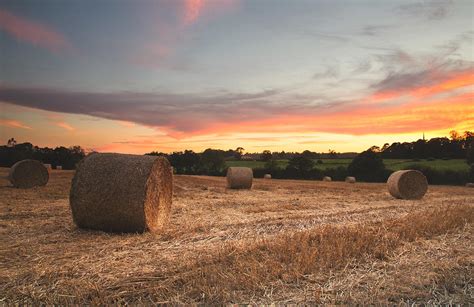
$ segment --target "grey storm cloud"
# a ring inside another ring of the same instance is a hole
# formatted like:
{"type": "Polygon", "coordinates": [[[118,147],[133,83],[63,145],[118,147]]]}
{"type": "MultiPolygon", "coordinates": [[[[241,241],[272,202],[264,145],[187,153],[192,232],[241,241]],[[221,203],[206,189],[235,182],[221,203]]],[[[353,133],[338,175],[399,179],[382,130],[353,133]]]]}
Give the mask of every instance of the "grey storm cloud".
{"type": "Polygon", "coordinates": [[[15,105],[34,108],[49,111],[76,114],[88,115],[107,119],[129,121],[149,126],[159,127],[164,126],[180,132],[189,132],[199,130],[211,123],[224,122],[224,123],[264,119],[275,115],[304,113],[317,108],[310,103],[315,97],[296,97],[295,101],[282,103],[278,96],[283,92],[278,90],[268,90],[250,94],[244,93],[232,93],[222,92],[217,94],[205,95],[155,93],[127,92],[104,93],[80,92],[43,88],[28,88],[0,86],[0,101],[15,105]]]}

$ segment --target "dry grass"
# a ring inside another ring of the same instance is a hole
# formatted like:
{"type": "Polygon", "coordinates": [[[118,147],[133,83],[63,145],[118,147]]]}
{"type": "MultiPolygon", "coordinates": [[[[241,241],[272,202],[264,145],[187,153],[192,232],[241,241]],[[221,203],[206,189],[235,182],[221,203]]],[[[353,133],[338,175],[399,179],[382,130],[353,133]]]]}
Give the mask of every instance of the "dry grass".
{"type": "Polygon", "coordinates": [[[77,229],[72,223],[67,198],[72,172],[52,171],[50,183],[46,187],[20,191],[7,187],[7,181],[0,181],[0,264],[0,298],[2,302],[57,303],[192,303],[361,303],[379,304],[398,303],[474,303],[472,277],[474,272],[473,247],[474,190],[460,187],[430,187],[430,191],[421,201],[405,201],[393,199],[386,191],[385,185],[359,183],[355,186],[342,183],[309,182],[285,180],[256,180],[252,191],[225,190],[225,178],[175,176],[176,182],[181,188],[174,195],[170,229],[161,235],[145,234],[114,235],[77,229]]]}
{"type": "MultiPolygon", "coordinates": [[[[375,224],[357,224],[349,226],[334,226],[328,225],[301,232],[281,235],[246,245],[229,244],[212,255],[201,255],[200,259],[185,269],[185,278],[176,280],[169,286],[173,288],[178,284],[187,284],[190,292],[186,295],[197,301],[203,299],[207,303],[238,302],[241,296],[260,298],[265,296],[269,285],[273,287],[272,295],[281,295],[286,290],[284,286],[298,285],[307,281],[309,276],[319,274],[325,275],[347,267],[376,260],[386,260],[395,255],[394,251],[404,243],[422,239],[430,239],[437,235],[450,233],[463,228],[474,221],[474,208],[466,205],[457,207],[450,206],[430,212],[422,211],[397,219],[375,224]]],[[[321,299],[316,296],[309,301],[321,303],[321,299]]]]}

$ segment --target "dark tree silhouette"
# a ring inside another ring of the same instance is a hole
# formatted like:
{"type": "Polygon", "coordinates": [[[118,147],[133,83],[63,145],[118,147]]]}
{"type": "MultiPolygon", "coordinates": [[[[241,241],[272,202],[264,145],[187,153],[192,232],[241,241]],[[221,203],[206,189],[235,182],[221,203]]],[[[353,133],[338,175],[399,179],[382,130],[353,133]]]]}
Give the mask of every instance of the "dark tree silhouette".
{"type": "Polygon", "coordinates": [[[379,181],[384,176],[385,170],[385,166],[380,156],[375,152],[369,149],[369,150],[363,152],[353,159],[347,170],[349,175],[354,176],[359,180],[364,181],[379,181]]]}
{"type": "Polygon", "coordinates": [[[272,159],[272,153],[268,150],[264,150],[261,155],[260,158],[263,161],[268,161],[272,159]]]}
{"type": "Polygon", "coordinates": [[[62,146],[54,148],[54,149],[46,147],[43,148],[34,146],[30,143],[24,143],[16,144],[13,138],[9,140],[8,145],[4,146],[0,146],[0,166],[5,167],[10,167],[17,162],[26,159],[33,159],[41,161],[41,162],[51,164],[54,168],[60,165],[64,169],[75,169],[76,165],[85,155],[84,150],[79,146],[75,146],[67,148],[62,146]]]}

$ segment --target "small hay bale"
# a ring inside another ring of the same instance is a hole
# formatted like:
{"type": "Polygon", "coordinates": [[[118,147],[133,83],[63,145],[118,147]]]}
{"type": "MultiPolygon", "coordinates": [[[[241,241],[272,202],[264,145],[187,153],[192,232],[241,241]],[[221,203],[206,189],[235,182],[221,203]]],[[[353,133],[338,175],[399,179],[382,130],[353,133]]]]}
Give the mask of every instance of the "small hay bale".
{"type": "Polygon", "coordinates": [[[271,179],[272,178],[271,174],[265,174],[263,178],[266,179],[271,179]]]}
{"type": "Polygon", "coordinates": [[[231,189],[251,189],[253,180],[253,169],[246,167],[229,167],[227,171],[226,180],[227,178],[227,187],[231,189]]]}
{"type": "Polygon", "coordinates": [[[168,221],[172,202],[172,190],[173,182],[171,169],[168,159],[161,157],[106,153],[95,153],[88,156],[80,162],[73,178],[70,193],[70,206],[75,224],[81,228],[100,230],[111,232],[140,232],[149,231],[153,232],[164,229],[168,221]]]}
{"type": "Polygon", "coordinates": [[[473,188],[474,188],[474,183],[466,183],[466,187],[473,188]]]}
{"type": "Polygon", "coordinates": [[[61,165],[57,165],[56,168],[56,170],[62,170],[62,166],[61,165]]]}
{"type": "Polygon", "coordinates": [[[328,182],[332,181],[332,178],[328,176],[324,176],[322,180],[323,181],[328,182]]]}
{"type": "Polygon", "coordinates": [[[53,169],[52,168],[52,165],[50,164],[44,164],[45,167],[49,170],[53,169]]]}
{"type": "Polygon", "coordinates": [[[12,185],[17,188],[30,188],[38,186],[45,186],[49,179],[49,173],[47,168],[40,161],[27,159],[28,160],[23,160],[16,163],[12,166],[9,173],[8,178],[12,185]]]}
{"type": "Polygon", "coordinates": [[[428,183],[426,177],[420,171],[414,170],[401,170],[395,172],[391,174],[387,181],[387,184],[389,192],[393,197],[400,199],[420,199],[424,196],[427,191],[428,187],[428,183]]]}
{"type": "Polygon", "coordinates": [[[349,176],[345,178],[345,182],[350,183],[354,183],[356,182],[356,178],[351,176],[349,176]]]}

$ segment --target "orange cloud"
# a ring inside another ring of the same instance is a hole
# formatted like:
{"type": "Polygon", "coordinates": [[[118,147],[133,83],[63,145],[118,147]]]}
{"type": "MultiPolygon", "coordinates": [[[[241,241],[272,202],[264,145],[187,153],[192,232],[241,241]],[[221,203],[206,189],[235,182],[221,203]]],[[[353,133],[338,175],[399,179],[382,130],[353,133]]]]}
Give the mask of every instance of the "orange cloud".
{"type": "MultiPolygon", "coordinates": [[[[191,133],[185,136],[207,135],[218,133],[253,132],[267,133],[302,132],[320,132],[355,135],[386,134],[408,133],[420,131],[431,131],[447,129],[472,122],[474,118],[474,93],[465,93],[441,100],[415,100],[403,104],[388,106],[382,106],[362,104],[321,114],[298,115],[281,115],[266,119],[247,121],[242,121],[238,123],[210,123],[208,127],[191,133]]],[[[473,126],[468,126],[470,130],[474,130],[473,126]]]]}
{"type": "Polygon", "coordinates": [[[449,73],[440,78],[440,72],[430,74],[433,79],[441,79],[433,85],[426,85],[422,86],[378,91],[371,96],[369,100],[372,102],[378,102],[392,99],[400,97],[404,95],[410,95],[416,97],[421,98],[455,90],[474,85],[474,69],[470,69],[462,71],[449,73]]]}
{"type": "Polygon", "coordinates": [[[76,129],[67,123],[65,122],[56,122],[55,125],[62,128],[67,130],[69,131],[73,131],[76,129]]]}
{"type": "Polygon", "coordinates": [[[0,119],[0,125],[12,128],[33,129],[31,127],[26,125],[21,122],[16,120],[0,119]]]}
{"type": "Polygon", "coordinates": [[[423,97],[440,93],[461,88],[468,86],[474,85],[474,70],[469,70],[453,76],[451,76],[438,84],[432,86],[422,87],[412,91],[411,94],[414,96],[423,97]]]}
{"type": "Polygon", "coordinates": [[[18,40],[42,47],[54,52],[58,52],[58,51],[71,48],[70,44],[64,36],[48,26],[17,16],[5,10],[0,9],[0,29],[15,37],[18,40]]]}

